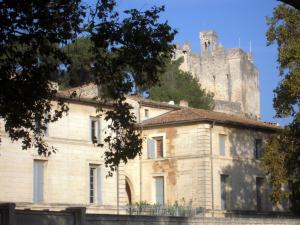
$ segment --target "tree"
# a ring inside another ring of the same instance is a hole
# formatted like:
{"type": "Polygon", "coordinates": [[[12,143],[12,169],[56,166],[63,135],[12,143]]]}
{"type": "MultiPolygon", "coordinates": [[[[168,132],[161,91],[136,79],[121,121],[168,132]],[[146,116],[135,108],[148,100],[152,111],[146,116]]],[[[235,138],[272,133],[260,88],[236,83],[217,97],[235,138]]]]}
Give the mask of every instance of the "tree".
{"type": "Polygon", "coordinates": [[[300,9],[300,2],[297,0],[280,0],[280,1],[290,5],[296,8],[296,9],[300,9]]]}
{"type": "Polygon", "coordinates": [[[179,67],[183,60],[179,59],[168,64],[165,72],[161,74],[160,84],[150,88],[149,93],[149,98],[154,100],[163,101],[168,101],[173,100],[178,104],[181,100],[185,100],[189,102],[189,106],[205,109],[212,110],[214,106],[213,99],[213,93],[206,93],[205,89],[202,89],[197,80],[189,73],[181,71],[179,67]]]}
{"type": "Polygon", "coordinates": [[[92,54],[90,50],[92,48],[92,44],[89,38],[85,37],[86,38],[79,38],[63,47],[63,51],[67,53],[65,54],[71,59],[72,63],[66,72],[64,70],[58,80],[59,84],[60,84],[60,88],[65,88],[76,87],[88,83],[93,82],[94,78],[91,70],[92,60],[92,54]]]}
{"type": "Polygon", "coordinates": [[[268,24],[267,39],[269,45],[275,43],[278,45],[278,53],[279,73],[282,78],[277,88],[274,90],[275,96],[273,103],[276,112],[276,116],[280,118],[285,117],[292,117],[292,122],[279,134],[274,136],[270,139],[263,158],[263,167],[270,176],[270,179],[273,190],[272,197],[275,202],[279,202],[282,198],[289,197],[292,203],[292,210],[300,212],[300,111],[299,113],[300,105],[300,11],[290,6],[284,4],[280,4],[274,9],[273,16],[267,20],[268,24]],[[282,185],[290,186],[288,192],[283,191],[282,185]]]}
{"type": "Polygon", "coordinates": [[[150,87],[158,82],[158,75],[171,57],[174,47],[171,43],[176,33],[166,22],[162,23],[158,22],[159,16],[165,7],[153,7],[143,12],[134,9],[128,10],[120,15],[116,10],[116,2],[112,0],[99,0],[94,8],[90,12],[86,23],[82,22],[90,7],[84,7],[79,0],[49,0],[41,1],[19,0],[2,0],[0,4],[0,87],[0,115],[5,121],[5,130],[13,141],[22,139],[24,150],[33,147],[38,149],[39,154],[47,155],[56,150],[47,145],[43,139],[43,135],[47,124],[60,118],[68,109],[64,103],[59,100],[57,109],[53,109],[52,102],[57,100],[56,91],[52,84],[53,74],[60,73],[61,68],[70,68],[72,61],[62,46],[76,40],[79,36],[87,35],[91,40],[92,65],[87,65],[92,72],[94,82],[104,90],[102,95],[96,100],[100,103],[110,102],[114,108],[103,115],[107,121],[112,121],[109,127],[113,132],[115,136],[108,136],[105,140],[109,148],[105,153],[106,165],[113,169],[122,161],[126,163],[128,158],[132,158],[141,152],[141,140],[139,136],[139,131],[136,127],[134,115],[130,113],[130,107],[125,101],[125,95],[132,90],[134,84],[146,87],[150,87]]]}
{"type": "Polygon", "coordinates": [[[46,129],[46,123],[55,121],[59,118],[69,109],[60,101],[56,110],[50,113],[51,106],[51,101],[56,99],[56,92],[51,83],[53,74],[57,73],[59,64],[64,64],[68,65],[70,63],[66,55],[59,46],[61,44],[76,38],[76,33],[80,31],[80,26],[84,13],[84,9],[78,0],[60,1],[44,0],[46,1],[8,0],[4,0],[0,2],[0,58],[0,115],[5,121],[5,130],[13,141],[22,139],[23,149],[26,149],[32,146],[38,149],[39,154],[50,154],[49,147],[44,141],[40,131],[46,129]]]}

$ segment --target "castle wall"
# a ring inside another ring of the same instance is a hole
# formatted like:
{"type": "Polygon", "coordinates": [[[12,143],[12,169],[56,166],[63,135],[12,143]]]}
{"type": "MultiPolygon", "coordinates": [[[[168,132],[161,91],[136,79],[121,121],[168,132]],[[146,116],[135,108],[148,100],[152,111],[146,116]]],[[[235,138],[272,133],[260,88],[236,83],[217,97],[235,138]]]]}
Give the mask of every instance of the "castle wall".
{"type": "Polygon", "coordinates": [[[181,47],[177,46],[175,53],[174,60],[183,57],[184,61],[180,67],[181,70],[189,72],[197,79],[202,88],[214,93],[215,105],[215,111],[230,113],[256,119],[260,119],[260,105],[259,76],[256,68],[252,61],[251,56],[240,49],[225,49],[221,44],[217,45],[217,35],[213,32],[210,31],[206,32],[200,32],[200,37],[204,38],[201,42],[202,51],[198,54],[192,53],[191,47],[189,44],[185,44],[181,47]],[[207,43],[211,44],[209,47],[207,43]]]}

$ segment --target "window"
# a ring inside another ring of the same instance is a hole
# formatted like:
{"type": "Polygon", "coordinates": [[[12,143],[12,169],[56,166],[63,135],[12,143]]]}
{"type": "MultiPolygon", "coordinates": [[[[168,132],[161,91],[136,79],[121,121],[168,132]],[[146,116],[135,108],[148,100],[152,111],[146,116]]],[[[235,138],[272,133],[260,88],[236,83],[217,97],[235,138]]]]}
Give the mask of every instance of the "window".
{"type": "Polygon", "coordinates": [[[147,144],[148,158],[150,159],[159,158],[163,158],[164,156],[164,145],[163,136],[159,136],[157,137],[153,137],[148,139],[147,144]]]}
{"type": "MultiPolygon", "coordinates": [[[[40,120],[36,119],[35,120],[35,129],[37,134],[42,135],[43,131],[42,126],[42,122],[40,120]]],[[[45,129],[44,132],[47,137],[49,134],[48,128],[49,124],[50,123],[45,123],[44,125],[45,129]]]]}
{"type": "Polygon", "coordinates": [[[264,182],[264,178],[258,177],[256,177],[256,195],[257,207],[257,211],[261,211],[263,208],[263,190],[264,182]]]}
{"type": "Polygon", "coordinates": [[[145,109],[144,111],[145,115],[145,118],[148,118],[149,116],[149,109],[145,109]]]}
{"type": "Polygon", "coordinates": [[[221,196],[221,209],[223,210],[227,210],[228,208],[228,192],[227,194],[228,186],[227,188],[228,184],[228,177],[230,176],[226,175],[221,175],[220,180],[221,196]]]}
{"type": "Polygon", "coordinates": [[[100,166],[91,164],[89,167],[89,202],[92,204],[96,204],[100,205],[102,203],[101,182],[101,170],[100,166]]]}
{"type": "Polygon", "coordinates": [[[164,177],[155,177],[155,203],[157,204],[164,205],[164,177]]]}
{"type": "Polygon", "coordinates": [[[220,134],[219,135],[219,153],[221,156],[225,156],[225,143],[226,135],[220,134]]]}
{"type": "Polygon", "coordinates": [[[42,203],[44,200],[44,166],[45,162],[41,160],[34,160],[33,167],[33,202],[36,203],[42,203]]]}
{"type": "Polygon", "coordinates": [[[156,139],[155,137],[156,145],[156,157],[159,158],[163,158],[163,137],[157,137],[156,139]]]}
{"type": "Polygon", "coordinates": [[[100,125],[99,118],[91,117],[90,122],[91,123],[90,126],[91,132],[90,130],[91,138],[90,136],[92,143],[96,143],[100,141],[100,125]]]}
{"type": "Polygon", "coordinates": [[[254,152],[255,159],[257,159],[261,158],[262,154],[262,139],[255,139],[255,143],[254,152]]]}

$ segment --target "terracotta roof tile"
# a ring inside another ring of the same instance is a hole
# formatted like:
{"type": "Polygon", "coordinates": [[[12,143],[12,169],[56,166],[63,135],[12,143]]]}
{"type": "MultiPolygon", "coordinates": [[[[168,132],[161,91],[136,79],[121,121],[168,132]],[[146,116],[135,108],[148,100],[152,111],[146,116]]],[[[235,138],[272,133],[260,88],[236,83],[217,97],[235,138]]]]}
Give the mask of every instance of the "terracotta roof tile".
{"type": "Polygon", "coordinates": [[[180,124],[196,122],[214,122],[217,124],[221,124],[239,126],[243,127],[263,129],[270,130],[277,130],[281,128],[279,126],[273,125],[269,123],[265,123],[261,121],[243,118],[238,116],[217,112],[207,110],[190,108],[182,108],[182,109],[165,113],[165,114],[143,121],[142,126],[145,127],[149,127],[165,125],[176,124],[180,124]]]}

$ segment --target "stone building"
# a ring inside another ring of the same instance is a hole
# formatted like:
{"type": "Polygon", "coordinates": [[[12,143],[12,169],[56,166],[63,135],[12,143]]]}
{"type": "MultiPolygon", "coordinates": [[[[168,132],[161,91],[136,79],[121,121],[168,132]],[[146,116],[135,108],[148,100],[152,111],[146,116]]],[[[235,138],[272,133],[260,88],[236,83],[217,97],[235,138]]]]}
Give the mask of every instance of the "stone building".
{"type": "Polygon", "coordinates": [[[218,41],[217,33],[213,31],[204,31],[199,33],[201,52],[197,53],[193,53],[190,45],[187,43],[182,46],[177,46],[174,58],[178,58],[183,57],[184,61],[180,68],[184,71],[190,72],[198,80],[202,87],[209,91],[214,93],[215,107],[215,111],[234,114],[249,118],[258,119],[260,118],[260,101],[259,78],[259,74],[257,69],[252,60],[252,53],[247,53],[238,48],[225,49],[218,41]]]}
{"type": "MultiPolygon", "coordinates": [[[[45,139],[49,145],[56,148],[57,152],[48,157],[43,157],[38,155],[37,150],[33,149],[23,151],[21,145],[21,141],[16,142],[12,142],[8,136],[4,131],[4,121],[0,119],[0,134],[1,138],[0,149],[0,202],[15,202],[18,210],[18,208],[29,208],[35,210],[42,210],[46,209],[55,210],[61,210],[71,206],[82,206],[87,207],[87,212],[104,213],[116,213],[117,199],[117,184],[116,177],[106,177],[107,173],[107,169],[104,165],[103,156],[103,149],[99,148],[93,143],[92,136],[97,136],[97,142],[102,142],[107,124],[102,117],[98,118],[96,111],[96,102],[91,98],[87,97],[87,93],[77,98],[69,99],[65,93],[61,93],[60,97],[64,99],[68,105],[69,109],[68,115],[55,122],[48,125],[47,131],[45,139]]],[[[119,188],[119,204],[123,207],[126,203],[125,183],[124,176],[124,167],[120,165],[119,188]]],[[[52,108],[55,109],[55,101],[52,108]]]]}
{"type": "MultiPolygon", "coordinates": [[[[20,143],[11,141],[3,129],[4,121],[0,120],[0,202],[15,202],[18,208],[61,210],[69,206],[87,206],[87,212],[108,213],[124,212],[128,203],[143,202],[171,205],[177,202],[191,202],[192,206],[204,208],[209,215],[216,214],[221,215],[225,212],[234,210],[245,211],[262,211],[287,210],[287,205],[273,206],[268,197],[270,192],[267,177],[259,168],[260,156],[267,138],[278,130],[277,126],[260,121],[259,100],[259,86],[258,73],[251,59],[251,55],[239,49],[224,49],[217,41],[216,32],[200,32],[202,52],[198,54],[192,53],[190,46],[186,44],[176,50],[175,58],[184,56],[184,62],[181,66],[182,70],[189,71],[196,77],[204,88],[215,93],[216,112],[190,108],[186,101],[178,105],[153,101],[136,96],[127,96],[127,102],[133,106],[132,110],[143,129],[142,135],[143,143],[142,155],[124,165],[120,165],[118,176],[106,177],[107,173],[102,156],[106,146],[98,148],[93,142],[92,137],[96,136],[97,142],[103,143],[108,124],[102,117],[98,117],[96,111],[97,102],[94,97],[99,95],[99,90],[96,85],[86,85],[59,93],[58,97],[63,98],[70,108],[68,115],[48,126],[46,140],[49,144],[57,148],[58,152],[48,157],[40,157],[34,149],[22,151],[20,143]],[[74,90],[77,94],[77,98],[68,98],[74,90]]],[[[109,108],[108,104],[103,108],[109,108]]]]}
{"type": "MultiPolygon", "coordinates": [[[[128,163],[125,167],[126,182],[129,187],[127,191],[131,197],[131,202],[145,201],[152,204],[161,203],[172,205],[176,203],[183,204],[190,204],[194,207],[204,208],[208,215],[221,215],[227,211],[283,211],[285,206],[274,206],[269,198],[270,190],[267,178],[259,167],[262,151],[268,137],[279,129],[277,126],[259,121],[228,114],[184,107],[173,109],[166,113],[148,119],[141,122],[143,127],[143,155],[128,163]]],[[[141,100],[141,113],[147,113],[151,115],[153,103],[141,100]]]]}

